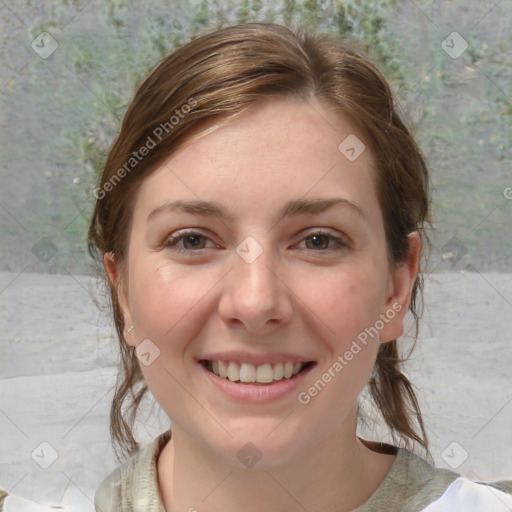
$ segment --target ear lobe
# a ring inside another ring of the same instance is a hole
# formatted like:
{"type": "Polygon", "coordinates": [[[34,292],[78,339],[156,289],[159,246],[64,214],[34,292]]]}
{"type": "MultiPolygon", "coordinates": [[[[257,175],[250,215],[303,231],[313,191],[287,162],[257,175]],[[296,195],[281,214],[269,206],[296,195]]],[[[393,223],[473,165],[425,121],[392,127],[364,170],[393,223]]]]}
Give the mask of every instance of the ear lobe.
{"type": "Polygon", "coordinates": [[[381,317],[384,323],[384,327],[380,332],[379,338],[381,343],[389,342],[397,339],[403,334],[404,328],[404,319],[409,307],[411,299],[411,294],[418,275],[421,252],[421,240],[418,232],[414,232],[408,235],[409,247],[407,261],[401,262],[390,277],[388,295],[383,313],[381,317]]]}
{"type": "Polygon", "coordinates": [[[119,264],[115,261],[115,257],[114,253],[110,252],[104,254],[103,260],[106,272],[111,286],[115,289],[119,306],[123,315],[124,323],[124,340],[130,345],[135,346],[136,341],[133,329],[130,329],[132,322],[131,315],[125,290],[125,285],[121,277],[121,272],[119,264]]]}

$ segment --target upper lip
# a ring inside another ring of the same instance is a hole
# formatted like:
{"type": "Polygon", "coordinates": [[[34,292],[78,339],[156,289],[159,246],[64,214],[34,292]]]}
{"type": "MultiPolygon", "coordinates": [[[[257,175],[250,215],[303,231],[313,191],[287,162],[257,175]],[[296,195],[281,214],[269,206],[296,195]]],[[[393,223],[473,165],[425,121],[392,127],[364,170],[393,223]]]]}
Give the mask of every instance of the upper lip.
{"type": "Polygon", "coordinates": [[[206,360],[211,361],[223,361],[252,364],[256,366],[268,363],[273,364],[281,362],[282,363],[292,362],[293,363],[304,363],[313,362],[315,359],[294,354],[286,353],[254,354],[236,351],[229,351],[225,352],[211,353],[204,354],[197,358],[198,361],[202,361],[206,360]]]}

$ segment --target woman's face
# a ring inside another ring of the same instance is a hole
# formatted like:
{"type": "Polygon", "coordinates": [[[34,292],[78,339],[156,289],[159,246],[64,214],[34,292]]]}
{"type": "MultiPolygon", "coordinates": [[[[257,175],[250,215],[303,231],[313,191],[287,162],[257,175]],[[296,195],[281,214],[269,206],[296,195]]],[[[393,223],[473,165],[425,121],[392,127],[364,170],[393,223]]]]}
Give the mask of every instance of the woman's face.
{"type": "MultiPolygon", "coordinates": [[[[188,147],[182,148],[143,182],[135,205],[121,302],[127,326],[135,326],[125,339],[136,346],[145,378],[152,394],[171,419],[174,431],[215,454],[241,464],[246,456],[262,457],[260,465],[285,462],[336,436],[354,435],[357,399],[372,371],[380,342],[392,340],[402,333],[402,321],[414,275],[408,267],[390,275],[382,215],[377,198],[372,155],[354,126],[333,114],[319,102],[290,99],[271,99],[238,116],[188,147]],[[301,372],[288,379],[290,369],[301,372]]],[[[117,269],[105,259],[112,277],[117,269]]]]}

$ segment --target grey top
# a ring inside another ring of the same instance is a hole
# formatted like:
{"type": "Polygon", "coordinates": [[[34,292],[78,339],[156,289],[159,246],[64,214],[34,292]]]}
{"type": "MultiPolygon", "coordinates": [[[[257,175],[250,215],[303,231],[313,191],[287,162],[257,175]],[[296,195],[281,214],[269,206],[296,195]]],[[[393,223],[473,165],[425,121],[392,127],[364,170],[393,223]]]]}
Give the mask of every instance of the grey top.
{"type": "MultiPolygon", "coordinates": [[[[366,503],[357,508],[355,512],[379,512],[384,511],[419,512],[426,509],[434,511],[440,510],[453,511],[453,503],[464,505],[469,502],[471,508],[464,508],[465,512],[479,511],[490,512],[489,508],[480,508],[491,506],[493,511],[512,510],[512,481],[484,484],[474,483],[449,470],[436,468],[414,453],[402,448],[392,448],[396,454],[396,458],[384,480],[366,503]],[[497,499],[501,505],[494,506],[493,499],[497,499]]],[[[95,497],[96,512],[165,512],[159,491],[157,476],[157,461],[159,455],[171,436],[171,431],[162,434],[114,471],[100,484],[95,497]]]]}

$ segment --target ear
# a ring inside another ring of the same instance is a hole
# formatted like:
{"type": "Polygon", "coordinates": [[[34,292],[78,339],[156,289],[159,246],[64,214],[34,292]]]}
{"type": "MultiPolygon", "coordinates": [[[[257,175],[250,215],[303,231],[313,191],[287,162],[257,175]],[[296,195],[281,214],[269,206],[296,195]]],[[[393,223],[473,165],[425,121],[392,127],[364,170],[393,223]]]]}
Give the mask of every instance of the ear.
{"type": "Polygon", "coordinates": [[[114,253],[110,252],[104,254],[103,260],[105,269],[111,286],[116,290],[117,297],[124,321],[124,340],[130,345],[134,346],[137,345],[133,328],[129,333],[128,330],[133,324],[127,298],[125,282],[121,278],[121,270],[119,265],[115,260],[114,253]]]}
{"type": "Polygon", "coordinates": [[[401,263],[390,276],[386,301],[381,316],[384,326],[381,330],[379,338],[381,343],[392,341],[397,339],[403,334],[404,328],[404,319],[410,304],[412,290],[418,274],[421,254],[421,240],[418,232],[414,232],[408,235],[408,240],[409,246],[407,260],[401,263]]]}

